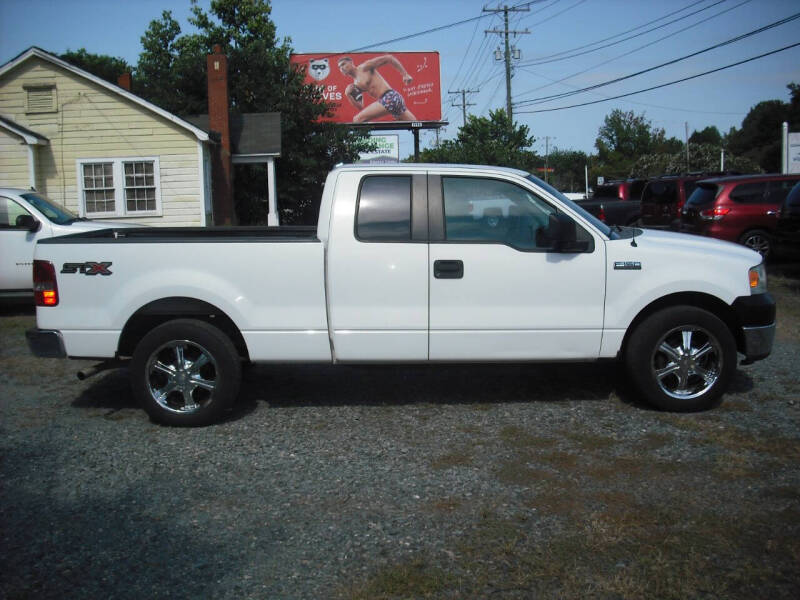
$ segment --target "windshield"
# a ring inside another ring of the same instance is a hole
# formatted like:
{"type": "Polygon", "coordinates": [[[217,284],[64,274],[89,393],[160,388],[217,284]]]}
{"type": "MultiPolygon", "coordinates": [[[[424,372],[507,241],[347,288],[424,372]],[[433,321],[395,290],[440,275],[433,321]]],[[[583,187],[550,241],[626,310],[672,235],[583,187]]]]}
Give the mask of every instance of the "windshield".
{"type": "Polygon", "coordinates": [[[580,215],[589,222],[608,238],[615,239],[615,235],[607,225],[581,207],[576,203],[568,198],[558,190],[534,175],[529,174],[526,178],[557,198],[571,209],[580,215]]]}
{"type": "Polygon", "coordinates": [[[63,225],[71,223],[78,219],[79,217],[64,207],[53,202],[41,196],[34,193],[25,193],[20,196],[25,199],[49,220],[56,224],[63,225]]]}

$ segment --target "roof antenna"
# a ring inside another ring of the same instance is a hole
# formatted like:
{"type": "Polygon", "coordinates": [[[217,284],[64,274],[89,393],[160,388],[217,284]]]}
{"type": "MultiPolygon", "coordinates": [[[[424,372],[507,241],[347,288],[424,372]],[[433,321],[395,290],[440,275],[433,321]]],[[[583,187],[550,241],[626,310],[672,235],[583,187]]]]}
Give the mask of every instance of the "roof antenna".
{"type": "Polygon", "coordinates": [[[633,247],[638,247],[638,245],[635,240],[636,232],[636,228],[635,224],[632,228],[632,240],[630,245],[633,247]]]}

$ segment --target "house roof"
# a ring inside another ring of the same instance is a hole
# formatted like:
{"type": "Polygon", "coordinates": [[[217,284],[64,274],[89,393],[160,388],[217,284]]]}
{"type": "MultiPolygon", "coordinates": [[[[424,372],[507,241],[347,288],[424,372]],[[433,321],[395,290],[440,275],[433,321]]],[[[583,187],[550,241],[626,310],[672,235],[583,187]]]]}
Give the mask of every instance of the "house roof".
{"type": "Polygon", "coordinates": [[[49,139],[42,135],[18,124],[11,119],[6,117],[0,116],[0,127],[9,131],[23,138],[28,145],[49,145],[49,139]]]}
{"type": "Polygon", "coordinates": [[[35,46],[23,52],[0,67],[0,77],[25,62],[34,57],[38,58],[66,70],[132,102],[164,118],[194,134],[199,141],[210,142],[208,133],[183,119],[159,107],[124,89],[73,65],[35,46]]]}
{"type": "MultiPolygon", "coordinates": [[[[280,113],[276,112],[232,114],[229,118],[231,141],[231,155],[248,156],[279,156],[281,152],[281,130],[280,113]]],[[[208,115],[186,116],[187,121],[210,133],[208,115]]]]}

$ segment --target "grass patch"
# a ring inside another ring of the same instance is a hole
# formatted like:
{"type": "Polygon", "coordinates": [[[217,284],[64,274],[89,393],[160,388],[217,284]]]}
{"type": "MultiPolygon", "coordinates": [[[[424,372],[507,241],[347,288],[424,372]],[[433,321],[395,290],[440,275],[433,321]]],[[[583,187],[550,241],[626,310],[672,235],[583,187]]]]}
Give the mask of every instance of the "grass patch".
{"type": "Polygon", "coordinates": [[[571,431],[563,433],[563,436],[579,446],[586,451],[607,449],[617,444],[619,442],[612,437],[571,431]]]}
{"type": "Polygon", "coordinates": [[[554,446],[558,441],[553,438],[546,438],[532,435],[519,426],[507,426],[502,429],[499,435],[501,440],[508,446],[515,449],[532,448],[549,448],[554,446]]]}
{"type": "Polygon", "coordinates": [[[637,446],[643,450],[650,451],[654,451],[674,442],[675,440],[675,436],[671,434],[654,432],[648,432],[637,442],[637,446]]]}
{"type": "Polygon", "coordinates": [[[508,485],[531,486],[541,482],[550,482],[557,478],[553,473],[548,471],[531,467],[528,462],[523,456],[518,458],[506,461],[502,463],[497,471],[497,478],[503,483],[508,485]]]}
{"type": "Polygon", "coordinates": [[[438,598],[440,593],[445,589],[453,586],[455,578],[442,569],[431,565],[425,559],[417,558],[411,561],[384,567],[371,576],[366,582],[352,587],[339,596],[350,600],[379,600],[401,598],[438,598]]]}
{"type": "Polygon", "coordinates": [[[452,452],[441,456],[434,460],[430,465],[435,469],[441,470],[461,466],[470,466],[472,463],[472,456],[467,452],[452,452]]]}

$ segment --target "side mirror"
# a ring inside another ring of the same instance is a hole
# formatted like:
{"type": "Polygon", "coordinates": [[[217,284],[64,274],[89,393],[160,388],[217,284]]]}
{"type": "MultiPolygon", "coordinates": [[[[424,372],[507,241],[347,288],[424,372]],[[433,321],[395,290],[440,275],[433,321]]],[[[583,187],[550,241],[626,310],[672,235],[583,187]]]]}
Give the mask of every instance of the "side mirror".
{"type": "Polygon", "coordinates": [[[16,217],[15,224],[16,227],[26,229],[30,232],[33,233],[37,231],[41,228],[41,222],[36,219],[30,214],[24,214],[16,217]]]}
{"type": "Polygon", "coordinates": [[[553,251],[563,253],[577,253],[586,252],[589,248],[589,241],[577,241],[577,227],[574,221],[568,216],[562,213],[550,213],[548,223],[548,237],[553,243],[553,251]]]}

